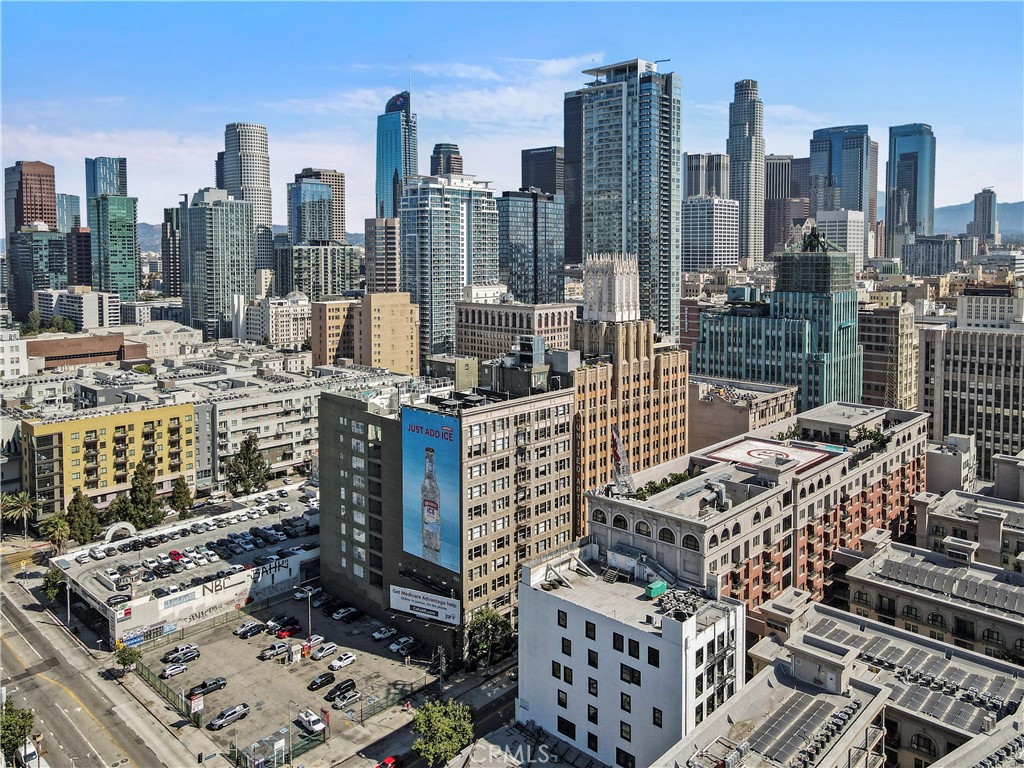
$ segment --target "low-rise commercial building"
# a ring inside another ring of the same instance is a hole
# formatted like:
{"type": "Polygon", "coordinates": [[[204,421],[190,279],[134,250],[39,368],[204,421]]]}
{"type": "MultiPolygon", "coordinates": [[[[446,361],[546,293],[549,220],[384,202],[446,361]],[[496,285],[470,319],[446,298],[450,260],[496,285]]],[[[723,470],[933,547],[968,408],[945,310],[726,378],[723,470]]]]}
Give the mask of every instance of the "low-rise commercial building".
{"type": "Polygon", "coordinates": [[[161,363],[165,358],[176,357],[185,349],[202,344],[203,334],[201,330],[171,320],[153,320],[135,325],[121,325],[118,330],[124,336],[126,343],[145,344],[148,358],[161,363]]]}
{"type": "Polygon", "coordinates": [[[29,358],[39,358],[42,369],[66,369],[77,366],[102,364],[109,362],[134,361],[145,362],[148,352],[145,345],[127,340],[121,332],[96,332],[87,334],[45,333],[26,340],[26,353],[29,358]]]}
{"type": "Polygon", "coordinates": [[[951,490],[973,491],[977,474],[975,439],[973,435],[960,435],[954,434],[948,436],[945,441],[929,441],[926,450],[926,492],[942,495],[951,490]]]}
{"type": "Polygon", "coordinates": [[[738,435],[793,417],[796,413],[796,387],[784,387],[752,382],[689,376],[686,421],[686,451],[693,452],[738,435]]]}
{"type": "Polygon", "coordinates": [[[266,298],[245,300],[242,296],[235,297],[234,316],[235,327],[234,335],[241,339],[278,348],[299,349],[311,341],[312,306],[305,294],[293,292],[282,298],[266,298]]]}
{"type": "Polygon", "coordinates": [[[28,375],[30,371],[26,347],[26,341],[22,339],[19,330],[14,329],[10,330],[0,330],[0,379],[5,380],[17,378],[24,375],[28,375]]]}

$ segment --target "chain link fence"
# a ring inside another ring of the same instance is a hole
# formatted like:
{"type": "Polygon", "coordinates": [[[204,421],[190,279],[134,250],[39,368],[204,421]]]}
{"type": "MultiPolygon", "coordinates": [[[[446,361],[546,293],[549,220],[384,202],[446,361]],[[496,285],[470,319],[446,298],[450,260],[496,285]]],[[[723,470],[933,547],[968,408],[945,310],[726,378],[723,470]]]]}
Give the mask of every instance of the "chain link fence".
{"type": "Polygon", "coordinates": [[[195,713],[191,713],[191,701],[186,698],[182,690],[176,690],[172,688],[151,669],[140,661],[135,664],[135,672],[147,683],[177,711],[196,727],[201,727],[203,720],[201,711],[195,713]]]}

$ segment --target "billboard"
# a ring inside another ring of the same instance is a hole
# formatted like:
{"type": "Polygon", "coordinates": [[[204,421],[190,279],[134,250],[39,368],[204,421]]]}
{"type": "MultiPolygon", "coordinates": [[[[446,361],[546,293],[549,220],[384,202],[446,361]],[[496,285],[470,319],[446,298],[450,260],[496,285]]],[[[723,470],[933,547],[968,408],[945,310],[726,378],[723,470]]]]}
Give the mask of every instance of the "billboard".
{"type": "Polygon", "coordinates": [[[402,409],[403,458],[403,548],[406,553],[421,558],[458,573],[461,566],[461,494],[460,471],[460,431],[458,418],[427,410],[408,407],[402,409]]]}
{"type": "Polygon", "coordinates": [[[391,585],[390,590],[390,609],[416,615],[431,620],[456,625],[460,624],[461,614],[460,604],[457,600],[407,588],[391,585]]]}

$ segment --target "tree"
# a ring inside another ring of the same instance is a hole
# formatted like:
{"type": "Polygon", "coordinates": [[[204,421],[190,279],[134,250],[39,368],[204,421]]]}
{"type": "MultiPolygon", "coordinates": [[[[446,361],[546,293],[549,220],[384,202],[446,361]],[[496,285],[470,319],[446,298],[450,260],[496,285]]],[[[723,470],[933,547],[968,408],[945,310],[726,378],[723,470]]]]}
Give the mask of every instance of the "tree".
{"type": "Polygon", "coordinates": [[[127,494],[119,494],[105,509],[100,512],[100,520],[102,524],[108,524],[122,521],[133,522],[133,510],[131,502],[127,494]]]}
{"type": "Polygon", "coordinates": [[[21,523],[23,528],[23,535],[27,540],[27,528],[28,520],[34,516],[37,504],[35,499],[26,491],[21,491],[17,493],[5,495],[2,501],[2,515],[4,519],[21,523]]]}
{"type": "Polygon", "coordinates": [[[52,603],[64,587],[65,582],[64,573],[60,568],[52,567],[44,575],[42,589],[44,594],[52,603]]]}
{"type": "Polygon", "coordinates": [[[152,374],[152,369],[150,365],[146,363],[144,363],[133,366],[133,370],[140,373],[145,374],[152,374]]]}
{"type": "Polygon", "coordinates": [[[25,336],[30,335],[37,335],[41,329],[41,323],[39,309],[31,309],[28,314],[27,320],[22,326],[21,335],[25,336]]]}
{"type": "Polygon", "coordinates": [[[55,514],[43,522],[40,526],[40,532],[44,535],[51,545],[55,554],[63,554],[70,536],[70,527],[68,517],[65,512],[62,511],[55,514]]]}
{"type": "Polygon", "coordinates": [[[142,653],[138,649],[118,641],[115,649],[114,658],[117,665],[121,667],[122,671],[122,676],[126,675],[129,669],[131,668],[142,659],[142,653]]]}
{"type": "Polygon", "coordinates": [[[69,537],[77,542],[82,544],[90,542],[98,536],[102,528],[100,521],[100,514],[92,500],[83,493],[80,488],[77,488],[67,510],[67,521],[69,529],[69,537]]]}
{"type": "Polygon", "coordinates": [[[452,699],[442,703],[430,701],[422,705],[416,712],[413,719],[412,730],[418,737],[413,744],[413,750],[432,767],[447,764],[462,750],[472,742],[474,731],[474,719],[472,709],[468,706],[452,699]]]}
{"type": "Polygon", "coordinates": [[[512,629],[508,620],[492,608],[483,608],[474,614],[467,627],[468,642],[470,655],[479,658],[485,659],[485,663],[489,665],[492,661],[495,655],[503,650],[511,637],[512,629]]]}
{"type": "Polygon", "coordinates": [[[75,329],[73,321],[58,315],[54,315],[51,320],[47,330],[51,332],[66,333],[74,333],[75,329]]]}
{"type": "Polygon", "coordinates": [[[253,432],[248,432],[245,437],[237,453],[225,462],[225,473],[228,487],[231,493],[236,496],[249,494],[254,491],[262,491],[266,489],[269,478],[269,466],[259,447],[257,434],[253,432]]]}
{"type": "Polygon", "coordinates": [[[144,458],[136,463],[129,492],[131,511],[130,521],[139,529],[146,529],[158,524],[162,521],[165,515],[163,504],[157,500],[157,495],[152,464],[144,458]]]}
{"type": "Polygon", "coordinates": [[[11,755],[23,746],[31,731],[34,721],[34,715],[30,709],[22,709],[15,707],[12,700],[8,698],[5,703],[0,720],[0,750],[5,755],[11,755]]]}
{"type": "Polygon", "coordinates": [[[192,508],[193,502],[193,498],[186,480],[183,475],[179,475],[173,483],[172,492],[168,501],[169,506],[178,513],[180,519],[187,519],[193,516],[192,508]]]}

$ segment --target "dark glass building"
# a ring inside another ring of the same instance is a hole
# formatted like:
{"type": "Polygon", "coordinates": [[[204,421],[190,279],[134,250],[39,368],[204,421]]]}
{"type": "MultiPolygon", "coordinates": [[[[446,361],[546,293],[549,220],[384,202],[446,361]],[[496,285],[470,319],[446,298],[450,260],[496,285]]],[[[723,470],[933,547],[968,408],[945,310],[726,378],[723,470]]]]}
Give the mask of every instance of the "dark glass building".
{"type": "Polygon", "coordinates": [[[411,95],[406,91],[393,96],[387,103],[384,114],[378,116],[376,142],[376,217],[397,217],[399,213],[403,177],[418,175],[417,118],[411,111],[411,95]]]}
{"type": "Polygon", "coordinates": [[[522,173],[521,189],[527,189],[534,188],[550,194],[565,194],[565,151],[563,147],[556,146],[525,149],[521,152],[522,173]]]}
{"type": "Polygon", "coordinates": [[[505,192],[502,197],[497,199],[499,280],[506,284],[517,301],[530,304],[561,303],[564,299],[564,196],[526,190],[517,192],[505,192]]]}

